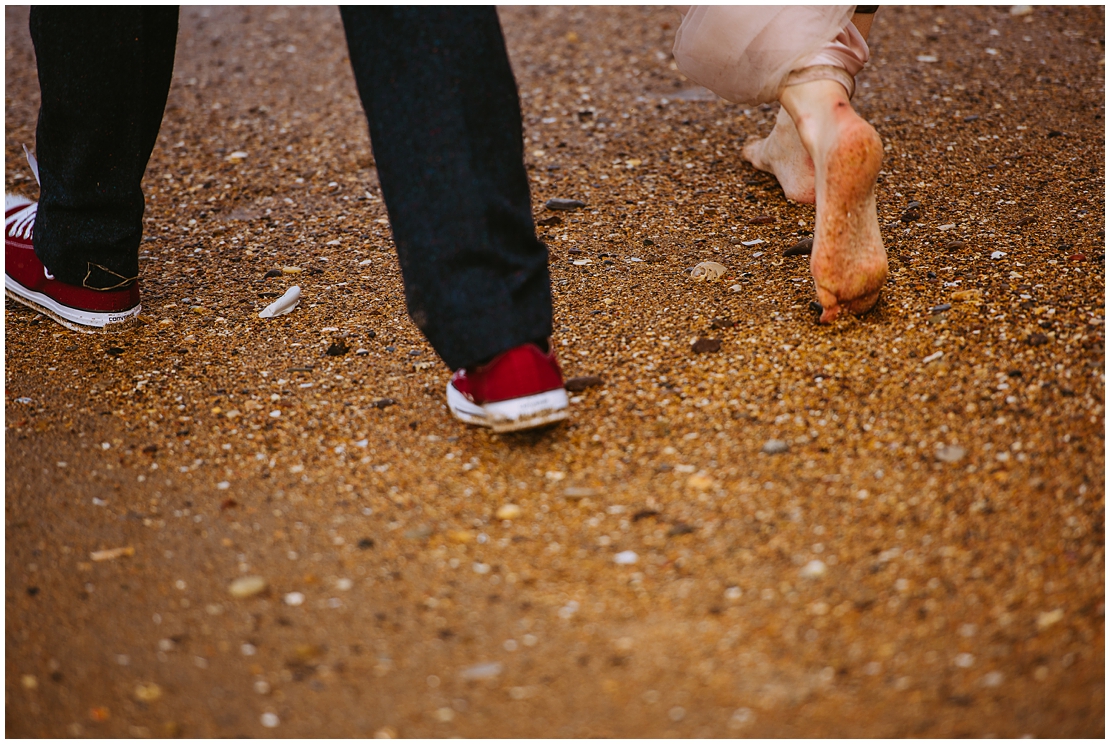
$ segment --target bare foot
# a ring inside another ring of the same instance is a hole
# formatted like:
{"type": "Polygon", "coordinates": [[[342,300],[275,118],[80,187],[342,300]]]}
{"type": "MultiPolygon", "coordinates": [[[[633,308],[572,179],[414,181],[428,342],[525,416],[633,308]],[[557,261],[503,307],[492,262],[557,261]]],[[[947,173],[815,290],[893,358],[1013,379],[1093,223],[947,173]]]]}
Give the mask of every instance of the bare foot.
{"type": "Polygon", "coordinates": [[[750,138],[742,148],[742,156],[758,169],[774,174],[787,198],[800,203],[815,203],[815,170],[813,160],[802,144],[792,118],[785,108],[780,108],[775,126],[767,138],[750,138]]]}
{"type": "Polygon", "coordinates": [[[880,233],[875,200],[875,185],[882,159],[882,143],[875,129],[852,110],[843,86],[831,81],[820,80],[786,88],[781,99],[795,119],[801,142],[812,155],[815,166],[817,212],[811,263],[818,300],[824,309],[819,322],[830,323],[844,310],[856,315],[868,312],[876,302],[887,275],[887,260],[880,233]]]}

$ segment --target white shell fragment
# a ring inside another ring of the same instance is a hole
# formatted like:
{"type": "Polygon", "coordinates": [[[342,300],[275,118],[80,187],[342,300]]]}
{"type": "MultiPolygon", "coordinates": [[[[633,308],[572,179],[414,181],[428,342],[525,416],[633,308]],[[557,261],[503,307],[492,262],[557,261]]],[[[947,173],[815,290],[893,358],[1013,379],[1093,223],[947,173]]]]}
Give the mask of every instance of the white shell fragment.
{"type": "Polygon", "coordinates": [[[815,559],[806,564],[799,572],[800,577],[808,579],[817,579],[826,575],[828,570],[826,565],[823,561],[815,559]]]}
{"type": "Polygon", "coordinates": [[[299,304],[301,296],[301,290],[299,286],[294,285],[288,289],[284,295],[265,308],[259,315],[260,318],[271,318],[286,314],[290,312],[299,304]]]}
{"type": "Polygon", "coordinates": [[[709,261],[700,263],[693,268],[690,276],[692,280],[711,282],[717,280],[727,272],[727,268],[719,263],[709,261]]]}
{"type": "Polygon", "coordinates": [[[482,680],[493,679],[502,673],[503,666],[500,662],[486,662],[473,665],[460,671],[460,677],[465,680],[482,680]]]}
{"type": "Polygon", "coordinates": [[[254,596],[263,592],[267,589],[268,583],[263,577],[257,576],[247,576],[236,579],[229,585],[228,590],[231,595],[236,598],[246,598],[254,596]]]}
{"type": "Polygon", "coordinates": [[[741,241],[741,244],[748,247],[761,244],[767,242],[762,239],[756,239],[751,241],[741,241]]]}
{"type": "Polygon", "coordinates": [[[618,565],[630,565],[635,564],[638,560],[638,555],[633,551],[627,550],[616,554],[614,557],[614,562],[618,565]]]}

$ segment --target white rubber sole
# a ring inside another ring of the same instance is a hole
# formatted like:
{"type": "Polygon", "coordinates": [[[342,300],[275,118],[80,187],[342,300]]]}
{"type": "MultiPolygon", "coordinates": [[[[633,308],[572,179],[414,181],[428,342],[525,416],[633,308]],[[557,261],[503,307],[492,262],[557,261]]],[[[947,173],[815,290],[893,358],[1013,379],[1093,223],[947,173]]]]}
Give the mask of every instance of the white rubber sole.
{"type": "Polygon", "coordinates": [[[76,309],[65,305],[42,293],[29,290],[11,277],[5,274],[5,294],[13,300],[47,316],[69,329],[90,334],[119,332],[134,326],[141,311],[141,304],[127,311],[108,313],[101,313],[76,309]]]}
{"type": "Polygon", "coordinates": [[[559,389],[521,398],[483,405],[478,405],[470,401],[449,382],[447,386],[447,398],[448,408],[454,416],[465,423],[491,428],[495,433],[519,431],[537,427],[565,420],[569,414],[569,403],[565,389],[559,389]]]}

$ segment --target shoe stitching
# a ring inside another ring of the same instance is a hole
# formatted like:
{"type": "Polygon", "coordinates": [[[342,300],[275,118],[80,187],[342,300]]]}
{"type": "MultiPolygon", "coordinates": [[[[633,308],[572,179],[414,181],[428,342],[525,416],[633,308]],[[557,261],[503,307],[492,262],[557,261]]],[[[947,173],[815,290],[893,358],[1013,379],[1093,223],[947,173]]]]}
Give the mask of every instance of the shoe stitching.
{"type": "Polygon", "coordinates": [[[121,288],[138,278],[137,275],[135,277],[127,278],[100,265],[90,262],[88,264],[88,272],[82,282],[82,286],[86,288],[98,291],[109,291],[121,288]],[[123,280],[115,285],[108,287],[95,287],[88,284],[88,281],[92,274],[93,267],[98,268],[105,272],[123,280]]]}

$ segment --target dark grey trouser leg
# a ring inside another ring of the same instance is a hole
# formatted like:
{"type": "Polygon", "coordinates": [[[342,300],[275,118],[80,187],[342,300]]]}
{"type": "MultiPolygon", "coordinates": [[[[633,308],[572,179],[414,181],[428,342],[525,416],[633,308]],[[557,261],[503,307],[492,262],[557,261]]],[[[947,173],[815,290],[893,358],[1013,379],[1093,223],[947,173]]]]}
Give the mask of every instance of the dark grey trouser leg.
{"type": "Polygon", "coordinates": [[[368,121],[375,158],[399,256],[410,316],[451,369],[477,364],[522,343],[547,337],[551,332],[551,300],[546,247],[536,239],[524,162],[519,98],[494,7],[341,7],[353,69],[368,121]]]}
{"type": "Polygon", "coordinates": [[[40,169],[41,193],[34,235],[36,255],[61,282],[108,290],[136,277],[144,207],[141,181],[156,140],[172,77],[178,21],[178,7],[96,6],[35,6],[30,13],[30,30],[36,53],[42,101],[38,121],[35,147],[40,169]]]}

